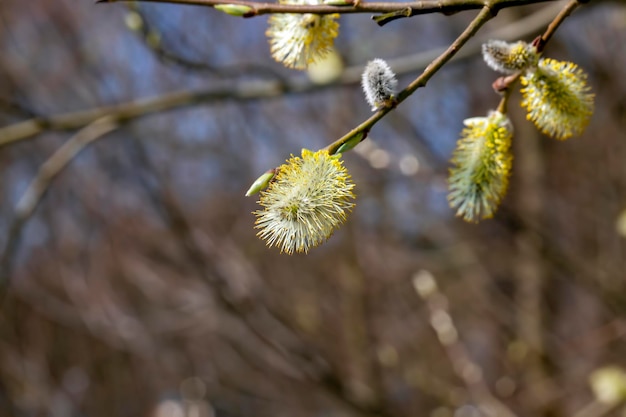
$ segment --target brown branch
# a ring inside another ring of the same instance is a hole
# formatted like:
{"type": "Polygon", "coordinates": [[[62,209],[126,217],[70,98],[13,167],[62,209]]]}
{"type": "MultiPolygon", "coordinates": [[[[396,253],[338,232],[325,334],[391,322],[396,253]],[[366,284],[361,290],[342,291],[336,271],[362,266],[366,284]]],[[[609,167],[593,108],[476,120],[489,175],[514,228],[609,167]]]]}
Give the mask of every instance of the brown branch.
{"type": "MultiPolygon", "coordinates": [[[[235,83],[237,82],[221,83],[216,87],[198,91],[182,91],[137,101],[68,113],[48,118],[35,118],[8,126],[0,130],[0,147],[34,135],[49,129],[56,130],[71,130],[83,127],[105,116],[119,123],[148,114],[214,100],[229,98],[234,99],[245,99],[278,96],[282,91],[281,83],[274,81],[251,81],[235,83]]],[[[299,86],[294,82],[290,87],[295,90],[299,86]]]]}
{"type": "Polygon", "coordinates": [[[590,0],[570,0],[569,2],[554,19],[549,25],[544,34],[535,41],[536,46],[538,52],[542,52],[548,42],[565,19],[572,14],[574,10],[584,3],[586,3],[590,0]]]}
{"type": "MultiPolygon", "coordinates": [[[[425,14],[436,13],[442,13],[448,15],[468,10],[476,10],[488,6],[496,13],[503,8],[533,4],[550,0],[430,0],[411,2],[352,2],[348,0],[348,4],[339,6],[328,4],[313,5],[301,4],[262,3],[254,1],[240,0],[225,1],[221,0],[136,0],[144,2],[167,3],[192,5],[213,7],[217,5],[239,5],[248,7],[252,10],[243,16],[248,17],[274,13],[301,13],[328,14],[339,13],[343,14],[354,13],[388,13],[399,12],[403,13],[403,17],[408,17],[425,14]]],[[[96,3],[110,3],[129,0],[97,0],[96,3]]]]}

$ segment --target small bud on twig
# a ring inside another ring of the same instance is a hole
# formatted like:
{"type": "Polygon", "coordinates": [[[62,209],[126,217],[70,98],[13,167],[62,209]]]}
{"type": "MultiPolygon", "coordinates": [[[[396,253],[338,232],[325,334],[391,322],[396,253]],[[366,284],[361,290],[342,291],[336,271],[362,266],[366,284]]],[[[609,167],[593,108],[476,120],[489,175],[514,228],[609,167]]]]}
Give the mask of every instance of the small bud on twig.
{"type": "Polygon", "coordinates": [[[511,43],[499,40],[490,40],[482,45],[482,52],[484,60],[491,69],[506,74],[513,74],[528,68],[536,66],[539,56],[535,47],[522,41],[511,43]]]}
{"type": "Polygon", "coordinates": [[[243,16],[249,14],[253,9],[250,7],[245,5],[233,4],[219,4],[214,6],[214,8],[227,14],[234,16],[243,16]]]}
{"type": "Polygon", "coordinates": [[[248,190],[245,195],[247,197],[255,194],[266,188],[276,175],[277,169],[270,169],[263,174],[258,178],[253,183],[248,190]]]}
{"type": "Polygon", "coordinates": [[[339,147],[335,153],[336,154],[340,154],[348,151],[352,149],[361,142],[367,137],[367,132],[359,132],[345,142],[339,147]]]}
{"type": "Polygon", "coordinates": [[[362,75],[362,85],[367,101],[374,111],[390,102],[396,92],[397,80],[394,73],[385,61],[381,59],[375,59],[372,61],[368,62],[362,75]]]}

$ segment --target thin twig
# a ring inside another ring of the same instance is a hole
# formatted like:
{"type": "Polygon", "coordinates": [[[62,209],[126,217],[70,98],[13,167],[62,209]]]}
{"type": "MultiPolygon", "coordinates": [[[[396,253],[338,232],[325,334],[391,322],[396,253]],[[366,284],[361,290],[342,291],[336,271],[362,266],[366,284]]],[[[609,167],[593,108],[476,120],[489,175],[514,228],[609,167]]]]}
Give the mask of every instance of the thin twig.
{"type": "Polygon", "coordinates": [[[375,124],[394,108],[415,92],[419,88],[425,86],[429,79],[462,48],[465,43],[474,36],[479,29],[488,21],[495,16],[492,10],[489,6],[484,6],[478,14],[467,27],[463,32],[442,54],[429,64],[425,70],[412,82],[403,90],[398,95],[396,101],[392,106],[383,107],[368,119],[339,139],[326,147],[329,153],[333,154],[345,143],[357,135],[368,132],[375,124]]]}
{"type": "Polygon", "coordinates": [[[554,19],[550,24],[542,36],[536,41],[537,43],[536,45],[538,52],[542,52],[548,42],[565,19],[572,14],[574,10],[584,3],[588,2],[590,0],[571,0],[561,11],[554,19]]]}
{"type": "Polygon", "coordinates": [[[509,99],[513,91],[513,87],[515,86],[521,75],[521,73],[515,74],[498,78],[493,84],[493,87],[495,91],[501,94],[501,100],[497,108],[500,113],[505,114],[507,113],[507,108],[509,99]]]}
{"type": "MultiPolygon", "coordinates": [[[[295,4],[265,3],[253,1],[240,0],[138,0],[144,2],[182,4],[212,7],[218,5],[236,5],[247,6],[251,10],[243,16],[248,17],[274,13],[299,13],[330,14],[339,13],[343,14],[362,13],[388,13],[399,12],[403,13],[403,17],[408,17],[425,14],[438,13],[449,15],[463,11],[481,9],[488,5],[495,12],[503,8],[533,4],[550,0],[431,0],[411,2],[347,2],[348,4],[339,6],[327,4],[312,5],[308,4],[295,4]]],[[[99,0],[95,3],[110,3],[129,0],[99,0]]]]}
{"type": "Polygon", "coordinates": [[[15,215],[9,230],[4,250],[0,259],[0,301],[7,287],[14,255],[18,247],[24,225],[34,212],[52,182],[77,154],[87,146],[108,133],[116,129],[119,125],[110,118],[104,117],[93,122],[78,132],[56,151],[40,168],[36,176],[31,182],[17,204],[15,210],[15,215]]]}
{"type": "MultiPolygon", "coordinates": [[[[274,81],[251,81],[247,82],[223,82],[218,86],[199,91],[180,91],[152,98],[144,99],[117,105],[107,106],[73,112],[51,117],[46,119],[36,118],[17,123],[0,129],[0,147],[31,136],[46,130],[71,130],[83,127],[103,117],[107,117],[119,123],[148,114],[214,100],[230,98],[231,99],[253,99],[277,96],[283,91],[281,83],[274,81]]],[[[298,86],[294,84],[292,88],[296,89],[298,86]]]]}
{"type": "Polygon", "coordinates": [[[16,215],[20,218],[25,218],[30,216],[40,201],[52,181],[68,164],[75,156],[87,146],[97,139],[117,128],[118,124],[110,120],[110,118],[104,118],[96,121],[86,127],[80,131],[58,149],[40,168],[38,174],[30,184],[16,206],[16,215]]]}

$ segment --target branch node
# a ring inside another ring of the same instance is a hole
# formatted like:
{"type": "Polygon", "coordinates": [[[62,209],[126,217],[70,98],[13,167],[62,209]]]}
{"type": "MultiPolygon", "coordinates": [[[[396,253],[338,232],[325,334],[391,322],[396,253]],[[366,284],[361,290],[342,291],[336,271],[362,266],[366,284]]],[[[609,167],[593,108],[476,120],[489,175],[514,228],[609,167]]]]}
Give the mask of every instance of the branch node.
{"type": "Polygon", "coordinates": [[[390,22],[399,19],[413,16],[413,7],[408,7],[403,9],[380,15],[375,15],[371,18],[381,27],[390,22]]]}

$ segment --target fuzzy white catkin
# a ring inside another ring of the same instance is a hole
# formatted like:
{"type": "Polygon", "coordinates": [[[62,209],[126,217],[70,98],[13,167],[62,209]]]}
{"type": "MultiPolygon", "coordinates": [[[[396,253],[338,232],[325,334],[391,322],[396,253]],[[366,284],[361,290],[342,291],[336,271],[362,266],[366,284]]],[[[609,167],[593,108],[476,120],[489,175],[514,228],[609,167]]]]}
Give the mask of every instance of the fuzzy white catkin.
{"type": "Polygon", "coordinates": [[[372,108],[372,111],[376,111],[379,107],[392,98],[396,94],[397,80],[395,75],[387,63],[381,59],[375,59],[367,63],[362,76],[362,87],[367,101],[372,108]]]}

